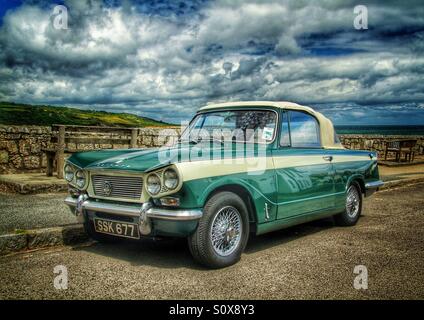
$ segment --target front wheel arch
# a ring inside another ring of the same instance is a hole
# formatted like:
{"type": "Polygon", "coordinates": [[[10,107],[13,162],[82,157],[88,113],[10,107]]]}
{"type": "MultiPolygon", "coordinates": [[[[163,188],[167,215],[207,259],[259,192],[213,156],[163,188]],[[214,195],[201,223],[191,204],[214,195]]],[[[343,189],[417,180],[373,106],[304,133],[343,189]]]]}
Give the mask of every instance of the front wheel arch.
{"type": "Polygon", "coordinates": [[[227,185],[222,185],[210,191],[204,201],[203,206],[206,204],[208,200],[218,193],[226,191],[231,192],[239,196],[245,203],[248,210],[249,216],[249,221],[251,225],[250,232],[255,232],[252,227],[256,224],[257,220],[257,214],[256,207],[253,200],[252,196],[248,190],[243,186],[236,184],[225,184],[227,185]]]}

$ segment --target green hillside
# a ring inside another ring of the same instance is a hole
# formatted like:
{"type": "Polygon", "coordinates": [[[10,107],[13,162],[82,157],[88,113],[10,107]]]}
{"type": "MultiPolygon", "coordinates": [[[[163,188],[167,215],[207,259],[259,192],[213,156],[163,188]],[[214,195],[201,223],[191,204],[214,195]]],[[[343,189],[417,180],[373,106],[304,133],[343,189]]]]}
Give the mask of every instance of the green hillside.
{"type": "Polygon", "coordinates": [[[170,124],[145,117],[141,117],[133,114],[123,113],[113,113],[101,111],[87,110],[83,110],[75,108],[65,107],[60,107],[45,105],[33,105],[19,104],[7,102],[0,102],[0,124],[11,125],[35,125],[46,126],[54,124],[77,125],[123,127],[152,127],[169,126],[170,124]]]}

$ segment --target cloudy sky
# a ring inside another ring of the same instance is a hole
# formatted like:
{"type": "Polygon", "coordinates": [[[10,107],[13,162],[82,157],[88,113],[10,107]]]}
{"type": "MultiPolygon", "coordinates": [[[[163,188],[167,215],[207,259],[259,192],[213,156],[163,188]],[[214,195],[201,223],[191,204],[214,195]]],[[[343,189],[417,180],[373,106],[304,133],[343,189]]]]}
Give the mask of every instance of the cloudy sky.
{"type": "Polygon", "coordinates": [[[39,1],[1,0],[0,5],[0,100],[29,103],[63,105],[117,112],[129,112],[175,123],[190,118],[198,107],[211,102],[246,100],[286,100],[313,106],[328,116],[337,124],[424,124],[424,1],[352,1],[348,0],[292,1],[205,1],[201,0],[183,1],[88,1],[80,0],[58,1],[39,1]],[[354,29],[354,7],[359,4],[366,5],[368,12],[368,29],[354,29]],[[68,10],[68,30],[55,28],[54,6],[64,4],[68,10]]]}

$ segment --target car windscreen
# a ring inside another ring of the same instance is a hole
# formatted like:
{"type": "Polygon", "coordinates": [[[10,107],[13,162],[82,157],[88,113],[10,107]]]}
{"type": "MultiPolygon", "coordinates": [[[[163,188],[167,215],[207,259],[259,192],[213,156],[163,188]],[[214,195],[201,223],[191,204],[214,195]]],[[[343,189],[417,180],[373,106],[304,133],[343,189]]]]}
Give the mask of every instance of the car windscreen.
{"type": "Polygon", "coordinates": [[[230,111],[216,111],[198,114],[191,122],[187,130],[185,130],[181,138],[182,141],[196,141],[196,142],[212,140],[257,143],[267,143],[273,141],[275,135],[277,114],[273,111],[267,110],[234,110],[230,111]]]}

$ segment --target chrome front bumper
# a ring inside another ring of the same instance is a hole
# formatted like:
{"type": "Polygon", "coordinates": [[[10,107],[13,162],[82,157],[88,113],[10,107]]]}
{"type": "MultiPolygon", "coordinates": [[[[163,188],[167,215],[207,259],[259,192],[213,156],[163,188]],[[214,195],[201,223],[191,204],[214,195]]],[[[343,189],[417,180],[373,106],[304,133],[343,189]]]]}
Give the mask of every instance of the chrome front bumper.
{"type": "MultiPolygon", "coordinates": [[[[150,207],[144,212],[142,212],[142,206],[140,205],[121,204],[104,202],[87,199],[82,201],[81,201],[79,210],[91,210],[89,211],[108,213],[118,215],[136,217],[140,217],[142,213],[144,213],[146,218],[158,219],[162,219],[178,221],[196,220],[201,218],[203,214],[201,209],[172,209],[174,210],[167,209],[150,207]]],[[[68,196],[65,200],[65,202],[74,212],[77,207],[78,203],[78,198],[68,196]]]]}
{"type": "Polygon", "coordinates": [[[384,182],[380,180],[376,180],[378,181],[374,181],[365,183],[365,195],[366,197],[371,195],[375,192],[379,190],[378,189],[384,185],[384,182]]]}

